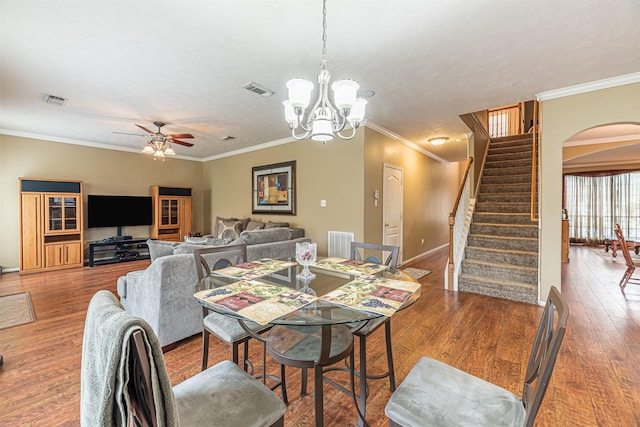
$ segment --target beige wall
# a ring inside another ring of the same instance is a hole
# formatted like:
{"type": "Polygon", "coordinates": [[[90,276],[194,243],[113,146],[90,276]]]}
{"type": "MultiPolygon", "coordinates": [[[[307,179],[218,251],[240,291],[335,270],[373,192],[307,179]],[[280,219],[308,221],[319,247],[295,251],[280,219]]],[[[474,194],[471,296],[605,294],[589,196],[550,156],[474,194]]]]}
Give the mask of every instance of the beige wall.
{"type": "Polygon", "coordinates": [[[455,200],[459,179],[459,163],[446,165],[412,149],[397,141],[370,129],[366,129],[364,158],[365,178],[363,191],[364,205],[365,231],[364,240],[371,243],[382,243],[383,221],[383,168],[385,163],[403,168],[403,260],[407,261],[427,251],[448,243],[448,216],[455,200]],[[380,190],[380,203],[375,208],[373,194],[376,189],[380,190]]]}
{"type": "Polygon", "coordinates": [[[619,123],[638,123],[640,119],[640,83],[636,83],[541,102],[541,125],[540,234],[540,255],[539,268],[540,292],[539,299],[545,301],[551,286],[561,286],[561,260],[560,253],[561,243],[562,165],[563,154],[562,144],[565,140],[579,132],[597,126],[619,123]]]}
{"type": "MultiPolygon", "coordinates": [[[[0,264],[5,269],[18,267],[19,242],[18,221],[18,177],[82,180],[84,184],[85,204],[87,194],[147,195],[151,185],[192,187],[194,198],[194,231],[210,234],[215,217],[250,217],[260,221],[288,221],[293,226],[305,228],[307,236],[317,243],[319,255],[327,255],[327,231],[354,231],[356,240],[381,241],[382,223],[382,206],[373,208],[373,189],[382,189],[382,170],[384,162],[402,167],[404,172],[404,260],[409,259],[448,242],[447,219],[455,197],[459,180],[459,163],[444,165],[370,129],[361,128],[351,141],[335,140],[324,145],[307,140],[295,142],[202,163],[174,158],[161,162],[142,154],[95,148],[4,135],[0,135],[0,233],[3,243],[0,247],[0,264]],[[291,160],[297,161],[297,212],[295,216],[251,214],[251,167],[291,160]],[[320,200],[327,200],[327,207],[320,207],[320,200]]],[[[85,242],[115,235],[115,228],[85,230],[85,242]]],[[[122,231],[137,237],[149,236],[148,227],[129,227],[122,231]]]]}
{"type": "Polygon", "coordinates": [[[356,240],[364,238],[362,189],[364,180],[363,163],[363,129],[359,129],[354,140],[346,141],[338,139],[326,144],[305,140],[281,145],[261,150],[207,162],[204,166],[204,187],[211,191],[205,197],[209,202],[205,210],[211,225],[217,216],[224,217],[247,217],[264,222],[268,220],[289,222],[292,226],[305,228],[306,236],[318,243],[318,255],[326,257],[327,247],[327,235],[329,230],[336,231],[355,232],[356,240]],[[277,163],[296,160],[297,207],[295,216],[255,214],[251,212],[252,167],[277,163]],[[326,200],[327,204],[324,208],[320,206],[320,200],[326,200]]]}
{"type": "MultiPolygon", "coordinates": [[[[19,209],[18,177],[82,180],[84,188],[85,222],[86,228],[86,202],[88,194],[148,195],[150,185],[159,185],[192,187],[194,194],[194,230],[199,230],[203,225],[202,177],[203,163],[172,158],[164,162],[154,160],[147,155],[32,139],[4,135],[0,135],[0,241],[0,264],[3,268],[17,268],[19,261],[19,237],[18,222],[19,209]]],[[[110,228],[85,229],[85,242],[115,235],[116,227],[110,228]]],[[[126,227],[122,232],[137,237],[149,237],[149,227],[126,227]]]]}

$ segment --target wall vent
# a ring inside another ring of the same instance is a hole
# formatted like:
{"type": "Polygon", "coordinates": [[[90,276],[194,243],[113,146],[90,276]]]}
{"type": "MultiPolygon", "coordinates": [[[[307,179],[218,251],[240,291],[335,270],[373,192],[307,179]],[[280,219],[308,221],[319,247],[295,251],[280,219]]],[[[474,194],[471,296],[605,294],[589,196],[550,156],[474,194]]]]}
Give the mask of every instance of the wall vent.
{"type": "Polygon", "coordinates": [[[64,98],[58,96],[47,94],[42,94],[41,99],[45,102],[49,104],[61,106],[65,104],[67,100],[68,99],[64,98]]]}
{"type": "Polygon", "coordinates": [[[250,81],[242,86],[242,88],[244,88],[250,91],[260,95],[264,97],[268,97],[272,96],[275,92],[271,90],[267,89],[256,83],[252,81],[250,81]]]}
{"type": "Polygon", "coordinates": [[[350,249],[351,251],[351,243],[354,239],[354,233],[352,232],[328,231],[328,257],[337,257],[349,259],[351,258],[350,249]]]}

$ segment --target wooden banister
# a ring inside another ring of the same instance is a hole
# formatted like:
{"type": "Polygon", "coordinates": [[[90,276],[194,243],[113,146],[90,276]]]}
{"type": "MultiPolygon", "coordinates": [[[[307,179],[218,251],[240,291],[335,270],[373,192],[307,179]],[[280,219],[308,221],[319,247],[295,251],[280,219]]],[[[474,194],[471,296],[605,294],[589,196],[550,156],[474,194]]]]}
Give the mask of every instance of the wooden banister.
{"type": "Polygon", "coordinates": [[[455,223],[455,219],[462,194],[471,166],[473,162],[473,157],[468,157],[466,166],[464,174],[459,187],[458,193],[456,199],[454,203],[453,209],[449,216],[448,222],[449,224],[449,262],[453,264],[453,231],[455,223]]]}
{"type": "Polygon", "coordinates": [[[531,189],[530,212],[531,221],[538,221],[538,213],[536,208],[537,192],[537,178],[538,156],[538,101],[534,99],[533,106],[533,119],[532,138],[533,136],[532,145],[532,158],[531,189]]]}

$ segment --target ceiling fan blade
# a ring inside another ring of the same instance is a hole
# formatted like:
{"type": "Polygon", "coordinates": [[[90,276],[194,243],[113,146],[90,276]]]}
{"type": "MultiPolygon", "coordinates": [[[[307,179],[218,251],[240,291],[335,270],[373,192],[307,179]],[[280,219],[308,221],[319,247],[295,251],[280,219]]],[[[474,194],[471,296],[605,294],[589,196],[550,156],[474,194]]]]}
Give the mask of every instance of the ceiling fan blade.
{"type": "Polygon", "coordinates": [[[194,138],[194,136],[190,134],[170,134],[167,136],[174,138],[190,139],[194,138]]]}
{"type": "Polygon", "coordinates": [[[145,127],[137,124],[135,125],[140,128],[150,134],[155,134],[155,132],[153,132],[145,127]]]}
{"type": "Polygon", "coordinates": [[[120,132],[115,132],[115,131],[111,133],[115,133],[114,134],[128,135],[137,136],[146,137],[149,135],[139,134],[130,133],[120,132]]]}
{"type": "Polygon", "coordinates": [[[170,137],[170,142],[173,143],[181,145],[188,147],[192,147],[194,144],[178,140],[171,138],[170,137]]]}

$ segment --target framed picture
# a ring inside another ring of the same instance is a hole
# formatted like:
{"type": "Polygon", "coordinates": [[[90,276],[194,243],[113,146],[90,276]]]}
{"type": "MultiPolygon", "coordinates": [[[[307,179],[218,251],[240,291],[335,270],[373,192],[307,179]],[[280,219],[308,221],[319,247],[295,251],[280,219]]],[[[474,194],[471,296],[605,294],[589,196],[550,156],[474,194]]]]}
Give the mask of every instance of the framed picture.
{"type": "Polygon", "coordinates": [[[295,178],[296,164],[295,160],[287,162],[255,167],[252,168],[252,213],[284,214],[295,215],[296,199],[296,182],[295,178]]]}

